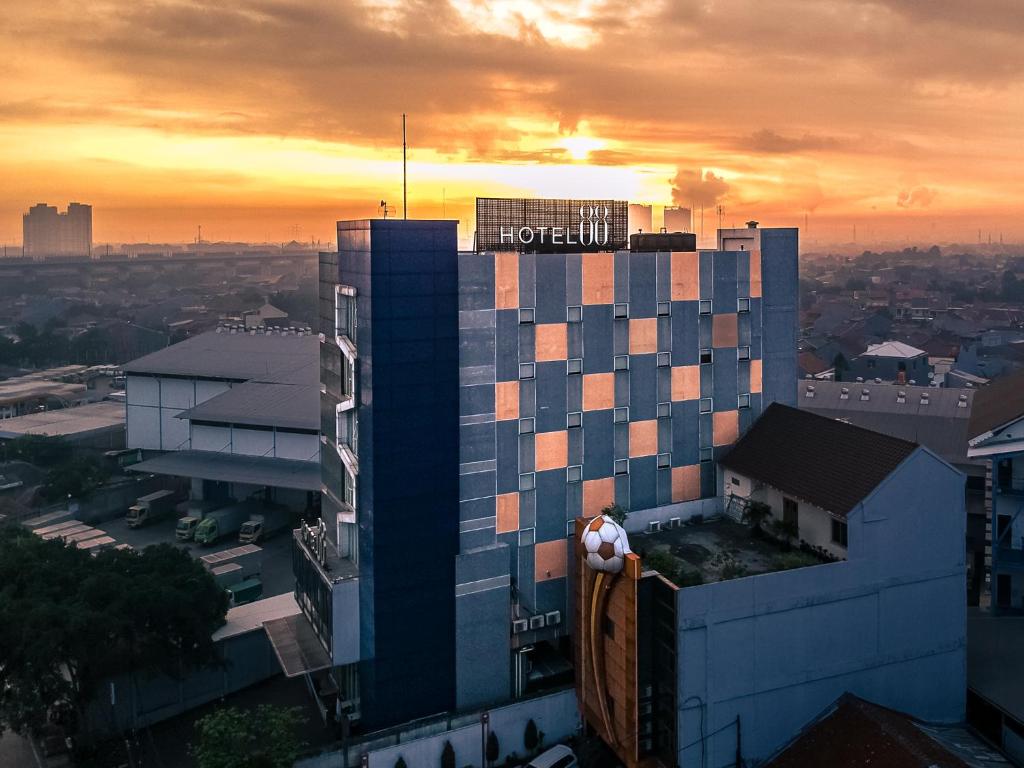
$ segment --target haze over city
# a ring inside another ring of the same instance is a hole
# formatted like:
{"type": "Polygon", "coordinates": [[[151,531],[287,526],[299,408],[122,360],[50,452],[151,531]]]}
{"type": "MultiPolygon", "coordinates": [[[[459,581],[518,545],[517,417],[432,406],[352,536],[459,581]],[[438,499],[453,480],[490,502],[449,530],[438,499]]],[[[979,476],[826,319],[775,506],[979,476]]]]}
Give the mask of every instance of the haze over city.
{"type": "Polygon", "coordinates": [[[1010,0],[986,3],[986,13],[954,0],[920,3],[905,0],[750,3],[731,0],[696,2],[471,2],[216,2],[56,2],[13,3],[5,9],[4,56],[0,66],[0,243],[19,243],[22,213],[34,202],[82,200],[95,205],[94,241],[192,241],[200,223],[206,239],[330,241],[336,219],[378,215],[381,198],[401,212],[401,113],[409,113],[409,210],[414,217],[459,217],[461,241],[471,235],[474,196],[614,197],[659,205],[723,206],[726,226],[754,216],[766,225],[806,226],[805,244],[860,241],[966,242],[1024,236],[1017,212],[1024,197],[1019,129],[1024,113],[1020,76],[1024,7],[1010,0]]]}

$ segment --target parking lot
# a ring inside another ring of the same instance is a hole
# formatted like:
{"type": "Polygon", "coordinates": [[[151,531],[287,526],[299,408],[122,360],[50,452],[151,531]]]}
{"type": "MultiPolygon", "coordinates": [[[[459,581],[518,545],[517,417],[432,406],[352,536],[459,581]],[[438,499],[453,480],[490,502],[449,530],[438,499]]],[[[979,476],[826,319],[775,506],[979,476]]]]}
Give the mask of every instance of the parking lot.
{"type": "MultiPolygon", "coordinates": [[[[168,543],[187,549],[195,558],[240,546],[237,534],[226,536],[212,546],[202,546],[192,542],[178,542],[175,536],[176,518],[166,518],[135,529],[129,527],[123,517],[97,523],[92,526],[115,540],[116,544],[126,543],[139,551],[153,544],[168,543]]],[[[294,584],[292,572],[290,531],[284,530],[259,545],[263,550],[261,564],[261,579],[263,583],[263,598],[271,597],[293,591],[294,584]]]]}

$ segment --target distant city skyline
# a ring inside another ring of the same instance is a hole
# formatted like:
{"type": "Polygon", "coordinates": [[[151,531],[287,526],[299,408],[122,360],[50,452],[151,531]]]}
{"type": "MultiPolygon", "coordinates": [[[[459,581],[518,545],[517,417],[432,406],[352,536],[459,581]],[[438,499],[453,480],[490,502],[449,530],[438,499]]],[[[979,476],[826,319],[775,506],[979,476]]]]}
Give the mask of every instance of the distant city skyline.
{"type": "Polygon", "coordinates": [[[409,215],[459,218],[461,241],[467,241],[475,196],[595,196],[705,210],[705,229],[713,232],[721,204],[726,227],[754,217],[766,226],[810,226],[805,236],[816,242],[960,241],[1024,239],[1018,127],[1024,117],[1018,32],[1024,25],[1024,10],[1005,0],[988,1],[989,11],[958,3],[912,4],[901,0],[752,3],[733,0],[636,5],[618,0],[405,3],[352,0],[264,6],[257,12],[239,3],[93,4],[83,25],[79,6],[56,2],[17,4],[10,10],[0,94],[4,117],[0,129],[0,243],[20,241],[20,214],[38,200],[88,199],[95,205],[95,242],[192,241],[197,224],[214,239],[330,241],[335,220],[377,216],[382,198],[401,216],[401,113],[409,113],[409,215]]]}

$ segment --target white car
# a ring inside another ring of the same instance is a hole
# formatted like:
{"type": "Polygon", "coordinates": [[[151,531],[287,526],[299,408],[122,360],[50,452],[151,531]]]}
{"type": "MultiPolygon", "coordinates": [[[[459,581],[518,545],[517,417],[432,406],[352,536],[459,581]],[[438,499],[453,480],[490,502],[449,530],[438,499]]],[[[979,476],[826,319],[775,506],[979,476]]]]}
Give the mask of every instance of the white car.
{"type": "Polygon", "coordinates": [[[530,761],[526,768],[576,768],[578,765],[576,757],[572,749],[564,745],[556,745],[549,749],[530,761]]]}

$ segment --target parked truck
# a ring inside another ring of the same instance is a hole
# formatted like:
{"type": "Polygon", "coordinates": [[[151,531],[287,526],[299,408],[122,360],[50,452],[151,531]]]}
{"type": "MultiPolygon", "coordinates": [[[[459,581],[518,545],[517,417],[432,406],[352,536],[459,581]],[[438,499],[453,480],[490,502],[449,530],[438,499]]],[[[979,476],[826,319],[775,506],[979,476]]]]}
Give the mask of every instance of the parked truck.
{"type": "Polygon", "coordinates": [[[198,525],[208,512],[216,508],[216,503],[205,500],[191,499],[187,501],[185,510],[186,514],[178,520],[176,527],[176,538],[180,541],[191,541],[194,537],[195,531],[198,525]]]}
{"type": "Polygon", "coordinates": [[[225,579],[232,573],[236,573],[237,579],[224,581],[225,585],[260,575],[263,554],[263,550],[260,546],[249,544],[202,556],[200,559],[203,565],[210,573],[225,579]],[[236,566],[228,570],[227,566],[236,566]]]}
{"type": "Polygon", "coordinates": [[[252,508],[251,504],[240,503],[210,512],[195,526],[194,538],[197,543],[207,546],[213,544],[221,538],[238,532],[244,522],[249,519],[252,508]]]}
{"type": "Polygon", "coordinates": [[[256,514],[252,514],[248,520],[242,525],[239,535],[239,542],[243,544],[254,544],[268,538],[276,533],[289,527],[291,523],[291,512],[286,508],[278,508],[274,509],[268,509],[256,514]]]}
{"type": "Polygon", "coordinates": [[[131,528],[137,528],[164,518],[174,515],[178,496],[174,490],[161,490],[139,497],[134,505],[129,508],[126,517],[127,525],[131,528]]]}

